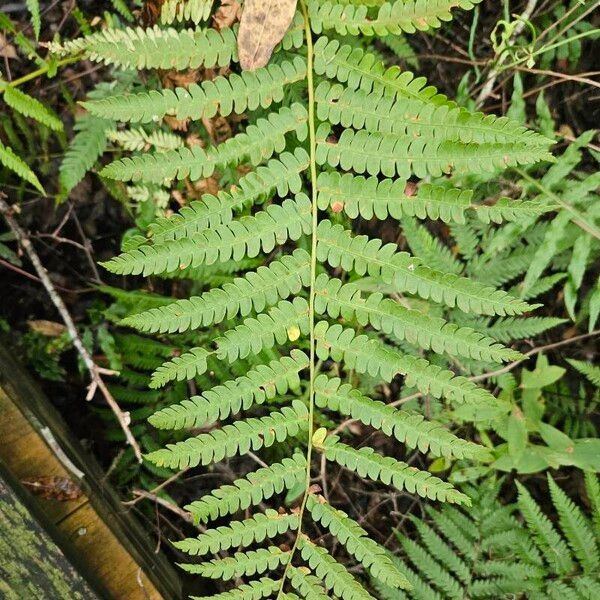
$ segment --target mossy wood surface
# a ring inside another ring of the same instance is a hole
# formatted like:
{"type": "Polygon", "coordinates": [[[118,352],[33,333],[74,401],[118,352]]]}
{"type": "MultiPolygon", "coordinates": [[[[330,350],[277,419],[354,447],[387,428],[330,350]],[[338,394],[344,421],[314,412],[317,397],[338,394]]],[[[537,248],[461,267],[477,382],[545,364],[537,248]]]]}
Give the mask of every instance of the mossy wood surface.
{"type": "MultiPolygon", "coordinates": [[[[81,563],[82,575],[100,590],[100,597],[122,600],[175,600],[182,597],[180,579],[164,557],[154,552],[154,546],[140,524],[121,503],[112,489],[105,483],[101,469],[75,439],[58,413],[24,370],[16,364],[3,345],[0,349],[0,461],[12,479],[22,482],[42,481],[53,478],[81,488],[81,493],[61,498],[27,492],[42,526],[49,531],[56,530],[61,539],[59,544],[66,557],[81,563]]],[[[75,589],[70,596],[46,596],[46,598],[78,597],[75,589]]],[[[28,573],[28,569],[16,568],[15,572],[28,573]]],[[[18,598],[30,598],[25,593],[18,598]]],[[[14,517],[14,509],[7,512],[14,517]]]]}

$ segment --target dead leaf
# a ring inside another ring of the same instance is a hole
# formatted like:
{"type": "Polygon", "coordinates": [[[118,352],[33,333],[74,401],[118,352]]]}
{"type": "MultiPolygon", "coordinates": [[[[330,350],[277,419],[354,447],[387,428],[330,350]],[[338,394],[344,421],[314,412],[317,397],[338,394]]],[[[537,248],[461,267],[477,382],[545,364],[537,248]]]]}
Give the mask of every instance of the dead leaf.
{"type": "Polygon", "coordinates": [[[56,476],[39,476],[41,477],[29,478],[21,482],[34,494],[44,498],[57,500],[61,502],[75,500],[81,497],[83,493],[79,485],[68,478],[56,476]]]}
{"type": "Polygon", "coordinates": [[[140,18],[143,26],[145,27],[149,27],[155,24],[159,21],[162,9],[162,5],[164,4],[165,0],[146,0],[141,10],[140,18]]]}
{"type": "Polygon", "coordinates": [[[238,36],[238,51],[240,63],[243,70],[252,71],[267,64],[276,45],[282,40],[292,21],[296,10],[297,0],[246,0],[244,4],[238,36]]]}
{"type": "Polygon", "coordinates": [[[235,0],[223,0],[220,6],[215,13],[213,17],[214,29],[221,30],[225,28],[232,27],[235,23],[239,21],[242,13],[240,4],[235,0]]]}
{"type": "Polygon", "coordinates": [[[67,331],[66,327],[61,323],[54,322],[46,320],[29,320],[28,324],[31,330],[47,337],[59,337],[67,331]]]}
{"type": "Polygon", "coordinates": [[[11,44],[9,44],[4,35],[0,31],[0,57],[11,59],[16,59],[17,55],[15,47],[11,44]]]}

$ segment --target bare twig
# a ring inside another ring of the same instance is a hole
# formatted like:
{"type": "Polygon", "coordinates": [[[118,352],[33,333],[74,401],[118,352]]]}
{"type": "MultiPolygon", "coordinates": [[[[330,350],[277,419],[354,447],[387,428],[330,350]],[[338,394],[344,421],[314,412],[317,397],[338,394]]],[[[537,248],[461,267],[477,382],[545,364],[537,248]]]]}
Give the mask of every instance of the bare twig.
{"type": "MultiPolygon", "coordinates": [[[[476,101],[476,106],[479,107],[483,105],[492,92],[497,78],[500,72],[500,64],[497,68],[493,68],[489,73],[484,85],[483,85],[476,101]]],[[[521,16],[518,23],[515,26],[510,39],[510,43],[521,33],[526,23],[530,18],[537,5],[537,0],[529,0],[524,11],[521,16]]]]}
{"type": "MultiPolygon", "coordinates": [[[[187,472],[189,471],[189,468],[186,468],[178,472],[173,475],[151,490],[149,493],[156,494],[163,489],[178,479],[187,472]]],[[[141,500],[146,497],[142,495],[138,495],[135,499],[128,501],[124,501],[121,503],[127,506],[132,506],[136,504],[141,500]]]]}
{"type": "MultiPolygon", "coordinates": [[[[147,499],[163,507],[177,515],[181,518],[188,522],[192,522],[192,515],[183,509],[165,499],[144,490],[138,489],[134,489],[132,493],[137,497],[147,499]]],[[[202,530],[202,525],[197,527],[202,530]]]]}
{"type": "Polygon", "coordinates": [[[16,239],[28,256],[40,280],[61,317],[66,327],[73,344],[90,374],[91,382],[88,388],[87,400],[91,400],[97,391],[100,392],[115,415],[121,427],[139,462],[143,461],[140,448],[129,428],[130,422],[130,416],[128,412],[123,412],[103,381],[102,375],[113,375],[117,372],[97,366],[83,344],[70,313],[49,277],[45,268],[42,264],[28,236],[15,219],[11,208],[0,193],[0,212],[14,234],[16,239]]]}

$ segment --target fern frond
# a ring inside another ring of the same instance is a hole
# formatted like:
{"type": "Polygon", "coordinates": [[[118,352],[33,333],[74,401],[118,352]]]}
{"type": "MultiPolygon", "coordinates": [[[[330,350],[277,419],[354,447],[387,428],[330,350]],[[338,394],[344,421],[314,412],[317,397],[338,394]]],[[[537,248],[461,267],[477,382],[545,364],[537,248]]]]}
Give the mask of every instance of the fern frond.
{"type": "Polygon", "coordinates": [[[518,498],[518,506],[537,545],[548,562],[553,572],[559,575],[564,575],[572,571],[574,565],[571,557],[571,553],[566,543],[558,533],[548,518],[542,512],[525,487],[516,482],[519,493],[518,498]]]}
{"type": "Polygon", "coordinates": [[[366,52],[361,48],[348,45],[341,45],[338,40],[330,40],[323,35],[316,42],[314,46],[314,70],[319,75],[324,75],[330,79],[336,79],[351,89],[361,89],[367,92],[375,91],[387,96],[413,98],[430,102],[437,105],[444,104],[456,105],[449,102],[446,96],[438,93],[435,87],[428,85],[424,77],[415,77],[410,71],[402,71],[396,66],[388,68],[375,55],[366,52]]]}
{"type": "Polygon", "coordinates": [[[124,253],[102,265],[110,271],[117,274],[138,274],[151,275],[230,260],[240,260],[245,257],[256,257],[261,251],[270,253],[277,244],[282,244],[289,239],[296,240],[303,234],[311,233],[311,202],[305,194],[298,194],[294,200],[286,200],[280,205],[270,205],[260,212],[184,238],[153,245],[148,244],[124,253]]]}
{"type": "Polygon", "coordinates": [[[159,366],[154,372],[149,386],[154,389],[162,387],[171,381],[181,381],[194,379],[198,375],[205,373],[208,369],[208,358],[212,353],[203,348],[195,347],[186,352],[159,366]]]}
{"type": "Polygon", "coordinates": [[[297,453],[291,458],[284,458],[282,462],[273,464],[250,473],[245,477],[236,480],[231,484],[221,486],[199,500],[193,502],[185,507],[192,515],[196,522],[207,522],[239,511],[258,504],[274,495],[298,485],[304,481],[306,472],[306,460],[303,454],[297,453]]]}
{"type": "Polygon", "coordinates": [[[178,429],[200,427],[229,417],[256,404],[261,404],[277,396],[299,388],[300,383],[299,372],[308,367],[309,358],[301,350],[292,350],[291,356],[271,361],[269,365],[259,365],[242,376],[206,391],[200,396],[194,396],[179,403],[167,407],[154,413],[148,420],[152,425],[160,429],[178,429]]]}
{"type": "Polygon", "coordinates": [[[343,360],[349,369],[354,369],[359,373],[367,373],[374,377],[380,376],[387,381],[391,381],[397,373],[406,376],[406,385],[416,387],[420,392],[437,398],[444,397],[456,403],[494,404],[496,399],[486,390],[479,387],[464,377],[455,375],[450,371],[429,363],[425,359],[403,354],[382,344],[379,340],[371,339],[365,335],[359,335],[351,328],[344,328],[338,324],[330,326],[325,322],[318,322],[315,328],[316,350],[317,356],[324,361],[330,357],[338,361],[343,360]]]}
{"type": "Polygon", "coordinates": [[[76,132],[69,145],[59,169],[59,180],[62,192],[67,195],[76,185],[82,181],[85,175],[93,166],[106,149],[107,145],[107,133],[113,126],[113,122],[109,120],[86,115],[76,121],[74,128],[76,132]]]}
{"type": "MultiPolygon", "coordinates": [[[[342,2],[328,1],[323,3],[316,0],[312,0],[309,5],[312,30],[319,34],[324,30],[334,29],[340,35],[356,35],[360,33],[370,36],[378,35],[383,36],[392,34],[411,33],[440,27],[443,22],[451,20],[452,16],[451,10],[457,6],[458,2],[451,0],[392,0],[385,2],[378,2],[379,7],[376,15],[370,15],[367,5],[342,2]]],[[[482,0],[474,0],[460,3],[462,9],[470,9],[482,0]]]]}
{"type": "Polygon", "coordinates": [[[359,420],[366,425],[371,426],[389,436],[393,436],[399,441],[409,447],[424,453],[429,452],[435,456],[476,459],[485,454],[485,450],[479,445],[457,437],[440,424],[433,421],[426,421],[422,415],[398,409],[367,397],[349,384],[341,384],[340,378],[330,378],[325,375],[319,375],[315,381],[315,402],[318,407],[330,409],[359,420]]]}
{"type": "Polygon", "coordinates": [[[410,586],[406,578],[391,560],[385,550],[369,537],[366,531],[345,513],[332,507],[323,497],[309,493],[306,506],[313,518],[334,535],[346,548],[349,553],[353,556],[376,578],[385,584],[395,588],[406,588],[410,586]]]}
{"type": "Polygon", "coordinates": [[[423,219],[428,218],[441,220],[446,223],[454,222],[465,223],[465,213],[471,206],[472,191],[436,186],[427,183],[419,185],[416,195],[406,196],[406,180],[398,179],[388,179],[380,180],[376,177],[353,176],[351,173],[323,172],[318,175],[318,206],[322,211],[330,208],[336,212],[344,211],[351,219],[360,216],[366,219],[376,218],[383,220],[390,216],[398,220],[405,216],[413,216],[423,219]]]}
{"type": "Polygon", "coordinates": [[[600,367],[596,366],[591,363],[586,362],[573,359],[566,359],[569,364],[580,373],[586,377],[595,387],[600,388],[600,367]]]}
{"type": "Polygon", "coordinates": [[[486,172],[529,163],[541,160],[552,160],[552,155],[544,148],[493,143],[469,144],[446,140],[438,140],[362,130],[344,129],[336,142],[330,139],[330,125],[322,124],[317,132],[317,161],[319,165],[327,165],[347,171],[352,170],[359,174],[382,175],[389,177],[399,176],[405,178],[415,175],[422,178],[430,176],[437,177],[450,173],[486,172]]]}
{"type": "Polygon", "coordinates": [[[272,64],[252,72],[244,71],[240,75],[233,73],[227,77],[222,76],[183,88],[156,90],[131,94],[124,94],[81,103],[91,114],[124,122],[135,122],[146,123],[155,122],[168,115],[174,116],[177,120],[211,118],[218,114],[228,117],[231,113],[240,114],[247,110],[266,109],[283,99],[286,86],[306,78],[306,62],[297,56],[292,62],[285,61],[279,64],[272,64]]]}
{"type": "Polygon", "coordinates": [[[191,596],[192,600],[226,600],[261,600],[270,596],[278,590],[280,586],[280,581],[264,577],[259,580],[253,581],[247,584],[243,584],[233,590],[205,597],[191,596]]]}
{"type": "Polygon", "coordinates": [[[158,466],[180,469],[210,464],[239,454],[243,454],[284,441],[287,437],[294,436],[308,427],[308,411],[304,403],[295,400],[290,407],[283,407],[281,412],[273,412],[268,416],[240,421],[209,433],[203,434],[175,444],[168,444],[166,448],[151,452],[146,458],[158,466]]]}
{"type": "Polygon", "coordinates": [[[591,510],[591,514],[597,540],[600,542],[600,482],[597,475],[589,471],[585,471],[585,486],[591,510]]]}
{"type": "Polygon", "coordinates": [[[361,129],[371,133],[394,134],[401,136],[431,140],[444,140],[464,143],[489,144],[503,144],[512,152],[516,146],[532,146],[546,149],[554,142],[505,117],[497,117],[480,113],[473,113],[461,107],[435,104],[425,100],[384,96],[379,92],[366,92],[360,89],[354,90],[341,85],[323,82],[316,88],[317,114],[320,120],[348,128],[361,129]]]}
{"type": "Polygon", "coordinates": [[[283,551],[276,547],[268,547],[243,553],[238,551],[233,556],[221,559],[216,559],[200,564],[183,564],[179,566],[187,572],[213,579],[229,580],[237,577],[258,575],[275,570],[289,561],[290,551],[283,551]]]}
{"type": "Polygon", "coordinates": [[[321,314],[327,313],[331,318],[356,319],[359,324],[364,326],[370,324],[374,329],[393,336],[400,341],[404,340],[435,352],[468,357],[477,360],[496,362],[515,360],[523,356],[519,353],[502,346],[493,339],[485,336],[470,328],[460,327],[443,319],[429,316],[419,311],[408,309],[390,299],[384,299],[381,294],[375,293],[363,298],[360,289],[353,283],[343,285],[339,279],[330,278],[324,273],[317,277],[315,286],[316,292],[315,310],[321,314]]]}
{"type": "Polygon", "coordinates": [[[600,561],[597,543],[590,524],[579,508],[557,485],[553,479],[548,475],[548,483],[552,502],[558,512],[560,527],[575,556],[586,573],[597,574],[600,561]]]}
{"type": "Polygon", "coordinates": [[[330,555],[326,549],[318,546],[312,542],[305,536],[301,535],[298,540],[298,547],[301,551],[302,558],[305,560],[316,575],[324,584],[328,590],[332,591],[337,596],[346,600],[375,600],[354,578],[349,572],[330,555]]]}
{"type": "Polygon", "coordinates": [[[40,102],[36,99],[15,87],[8,85],[0,86],[0,92],[3,92],[3,97],[6,104],[22,115],[29,117],[46,126],[54,131],[63,131],[64,127],[60,119],[51,109],[40,102]]]}
{"type": "Polygon", "coordinates": [[[44,196],[46,195],[45,191],[36,175],[22,159],[8,146],[5,146],[0,140],[0,164],[17,174],[20,178],[29,183],[44,196]]]}
{"type": "Polygon", "coordinates": [[[216,169],[231,165],[236,165],[245,160],[254,166],[269,159],[273,154],[282,152],[286,145],[286,134],[294,132],[299,141],[303,141],[307,134],[307,111],[301,104],[294,104],[289,107],[283,107],[277,112],[270,113],[267,118],[261,118],[247,127],[246,131],[235,136],[216,146],[212,146],[207,150],[197,146],[156,154],[148,154],[117,160],[103,169],[102,176],[123,181],[145,181],[151,183],[158,183],[175,178],[180,179],[189,178],[193,180],[210,177],[216,169]]]}
{"type": "Polygon", "coordinates": [[[239,315],[245,317],[252,311],[260,313],[267,307],[275,304],[280,300],[299,293],[301,289],[309,284],[310,274],[310,255],[305,251],[297,248],[292,255],[284,255],[279,259],[246,274],[242,277],[237,277],[220,288],[213,288],[203,294],[155,308],[145,312],[127,317],[122,323],[148,333],[182,332],[216,324],[239,315]]]}
{"type": "Polygon", "coordinates": [[[161,7],[161,13],[160,17],[161,23],[169,25],[175,22],[190,21],[195,24],[205,21],[209,18],[213,6],[214,0],[166,0],[161,7]]]}
{"type": "Polygon", "coordinates": [[[366,447],[356,449],[339,442],[336,436],[329,436],[325,441],[322,448],[323,453],[327,459],[357,473],[362,477],[367,477],[375,481],[380,481],[387,485],[391,485],[400,491],[406,490],[411,493],[415,493],[424,498],[459,504],[470,504],[469,498],[457,490],[449,483],[445,482],[426,471],[419,470],[393,458],[376,453],[372,448],[366,447]]]}
{"type": "Polygon", "coordinates": [[[259,543],[285,533],[290,530],[296,530],[299,525],[299,518],[297,513],[280,513],[272,509],[267,509],[264,514],[260,513],[243,521],[232,521],[230,526],[221,526],[214,529],[210,529],[195,538],[189,538],[173,543],[176,548],[190,555],[199,556],[211,553],[215,554],[221,551],[232,548],[249,546],[254,543],[259,543]]]}
{"type": "Polygon", "coordinates": [[[451,307],[456,306],[465,312],[476,312],[484,314],[512,315],[531,310],[532,306],[501,291],[455,275],[437,272],[422,264],[420,260],[405,252],[398,252],[395,244],[383,244],[379,239],[370,239],[364,235],[354,236],[339,224],[333,225],[329,220],[323,220],[319,223],[317,232],[318,244],[317,250],[319,260],[328,262],[332,267],[341,267],[347,270],[353,270],[360,275],[367,273],[374,276],[381,276],[384,282],[393,284],[398,291],[405,291],[436,302],[442,302],[451,307]]]}

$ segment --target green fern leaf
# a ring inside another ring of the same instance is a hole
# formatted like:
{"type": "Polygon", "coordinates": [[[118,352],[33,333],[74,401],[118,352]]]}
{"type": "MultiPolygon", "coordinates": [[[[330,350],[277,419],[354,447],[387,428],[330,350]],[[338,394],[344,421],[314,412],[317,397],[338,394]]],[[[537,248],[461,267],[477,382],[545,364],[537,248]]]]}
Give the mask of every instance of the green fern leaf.
{"type": "Polygon", "coordinates": [[[195,396],[156,412],[149,420],[152,425],[160,429],[176,429],[201,427],[246,410],[256,404],[262,404],[268,400],[298,388],[300,383],[299,372],[308,367],[309,361],[307,356],[299,350],[292,350],[291,356],[272,361],[269,365],[259,365],[242,376],[206,391],[200,396],[195,396]]]}
{"type": "Polygon", "coordinates": [[[253,72],[245,71],[239,75],[234,73],[226,77],[222,76],[183,88],[157,90],[120,95],[81,103],[92,114],[104,118],[108,117],[123,122],[151,123],[159,120],[168,115],[174,116],[177,120],[211,118],[218,114],[228,116],[233,113],[240,114],[247,110],[266,109],[283,99],[286,86],[306,78],[306,63],[299,56],[292,61],[269,65],[253,72]]]}
{"type": "Polygon", "coordinates": [[[291,255],[285,255],[266,266],[261,266],[257,270],[246,273],[243,278],[238,277],[218,288],[213,288],[201,295],[182,300],[125,318],[124,324],[148,333],[163,332],[181,332],[217,324],[226,319],[231,319],[238,315],[247,316],[253,311],[260,313],[267,307],[275,304],[280,300],[299,293],[302,288],[309,285],[310,273],[310,256],[305,250],[298,249],[291,255]]]}
{"type": "MultiPolygon", "coordinates": [[[[329,436],[323,446],[323,453],[328,460],[336,462],[342,466],[356,472],[363,477],[367,477],[375,481],[380,481],[387,485],[392,485],[400,491],[406,490],[422,497],[440,501],[461,504],[470,504],[469,498],[457,490],[450,484],[432,475],[428,472],[419,470],[393,458],[380,455],[370,448],[364,447],[357,450],[339,442],[335,436],[329,436]]],[[[319,519],[311,509],[315,518],[319,519]]],[[[393,585],[387,580],[388,585],[393,585]]]]}
{"type": "Polygon", "coordinates": [[[315,381],[315,402],[317,406],[330,409],[358,420],[381,431],[387,435],[394,436],[397,440],[411,448],[417,449],[423,453],[430,452],[435,456],[439,456],[476,459],[483,456],[486,452],[481,446],[457,437],[440,424],[432,421],[425,421],[422,415],[401,410],[371,399],[352,388],[350,384],[341,384],[340,378],[329,378],[325,375],[319,375],[315,381]]]}
{"type": "Polygon", "coordinates": [[[552,501],[558,513],[560,526],[574,554],[586,573],[597,574],[600,561],[600,557],[595,537],[589,523],[581,511],[556,484],[548,474],[548,482],[552,501]]]}
{"type": "Polygon", "coordinates": [[[269,578],[264,577],[259,580],[253,581],[247,584],[242,584],[236,589],[218,594],[205,597],[191,596],[191,600],[208,600],[209,597],[212,600],[260,600],[268,597],[279,590],[280,582],[269,578]]]}
{"type": "Polygon", "coordinates": [[[270,205],[263,211],[188,237],[155,245],[144,245],[125,253],[102,265],[110,271],[119,274],[141,274],[148,275],[179,270],[186,268],[231,260],[240,260],[246,256],[253,257],[262,252],[270,252],[278,244],[282,244],[289,239],[298,240],[302,235],[310,232],[311,203],[306,195],[300,194],[293,200],[286,200],[280,205],[270,205]]]}
{"type": "Polygon", "coordinates": [[[255,124],[249,125],[244,133],[239,134],[217,146],[213,146],[207,150],[197,146],[156,154],[147,154],[115,161],[103,169],[101,174],[105,177],[125,181],[144,181],[150,183],[159,183],[173,178],[182,179],[188,177],[192,180],[210,177],[217,168],[234,165],[246,160],[255,166],[268,159],[276,152],[282,152],[286,145],[286,134],[294,132],[299,141],[303,141],[307,134],[307,111],[301,104],[293,104],[290,108],[284,107],[276,113],[270,113],[267,118],[258,119],[255,124]]]}
{"type": "Polygon", "coordinates": [[[259,575],[274,570],[288,562],[290,557],[290,552],[281,550],[275,547],[268,547],[243,553],[239,552],[230,557],[222,559],[216,559],[200,564],[186,564],[180,565],[186,572],[208,578],[224,580],[232,579],[237,577],[259,575]]]}
{"type": "Polygon", "coordinates": [[[298,453],[291,458],[284,458],[282,462],[273,464],[250,473],[245,477],[216,489],[209,494],[185,507],[192,515],[196,522],[207,522],[239,511],[258,504],[274,495],[298,485],[304,481],[306,472],[306,459],[302,454],[298,453]]]}
{"type": "Polygon", "coordinates": [[[243,521],[233,521],[230,526],[222,526],[214,529],[210,529],[195,538],[188,538],[182,541],[173,543],[176,548],[190,555],[197,556],[211,553],[215,554],[221,551],[262,542],[283,534],[290,530],[296,530],[299,525],[299,518],[297,514],[291,513],[280,513],[272,509],[267,509],[264,514],[260,513],[243,521]]]}
{"type": "Polygon", "coordinates": [[[283,407],[281,412],[274,412],[265,417],[249,419],[225,426],[221,429],[174,444],[170,444],[165,448],[151,453],[146,457],[159,467],[176,468],[180,469],[213,463],[233,456],[273,445],[272,443],[284,441],[287,437],[296,435],[308,427],[308,412],[306,407],[301,401],[294,401],[291,407],[283,407]]]}
{"type": "Polygon", "coordinates": [[[405,576],[401,573],[390,559],[385,550],[370,538],[365,530],[361,527],[345,513],[332,507],[323,497],[309,494],[306,506],[315,520],[330,531],[363,566],[370,571],[373,577],[377,578],[385,584],[395,588],[405,588],[410,586],[405,576]]]}
{"type": "Polygon", "coordinates": [[[600,388],[600,367],[594,365],[586,362],[573,359],[566,359],[569,364],[580,373],[586,377],[595,387],[600,388]]]}
{"type": "Polygon", "coordinates": [[[30,13],[33,28],[36,40],[39,40],[40,33],[41,27],[41,16],[40,9],[39,0],[26,0],[26,5],[30,13]]]}
{"type": "Polygon", "coordinates": [[[354,369],[359,373],[367,373],[374,377],[380,376],[387,381],[391,381],[397,373],[406,376],[406,385],[417,387],[421,393],[429,394],[437,398],[444,397],[456,403],[473,403],[495,405],[496,401],[492,395],[464,377],[455,375],[450,371],[434,365],[423,359],[401,353],[384,345],[378,340],[370,338],[365,335],[359,335],[351,328],[344,329],[341,325],[330,326],[325,322],[318,322],[315,328],[316,350],[317,356],[322,360],[326,360],[330,357],[338,361],[343,360],[348,368],[354,369]]]}
{"type": "MultiPolygon", "coordinates": [[[[63,131],[64,127],[57,115],[49,108],[34,98],[14,87],[7,85],[3,89],[4,100],[6,104],[24,116],[29,117],[48,127],[54,131],[63,131]]],[[[3,87],[0,87],[1,92],[3,87]]]]}
{"type": "Polygon", "coordinates": [[[397,290],[417,294],[422,298],[444,303],[452,307],[456,306],[465,312],[476,312],[484,314],[513,315],[530,310],[534,307],[503,292],[453,274],[443,274],[422,265],[420,260],[405,252],[399,252],[394,244],[384,244],[378,239],[371,240],[365,235],[354,236],[340,225],[333,225],[327,220],[322,220],[319,224],[317,232],[318,242],[318,258],[322,261],[326,261],[333,267],[342,267],[347,270],[353,270],[360,275],[366,274],[381,276],[384,282],[392,284],[397,290]]]}
{"type": "Polygon", "coordinates": [[[36,175],[22,159],[14,153],[11,147],[5,146],[0,140],[0,164],[17,174],[20,178],[29,183],[37,190],[45,196],[46,195],[45,191],[36,175]]]}
{"type": "Polygon", "coordinates": [[[326,549],[318,546],[304,536],[298,538],[298,546],[301,551],[302,557],[308,564],[318,578],[322,580],[327,589],[331,591],[337,596],[346,600],[375,600],[354,578],[351,574],[328,553],[326,549]]]}
{"type": "Polygon", "coordinates": [[[161,23],[166,24],[171,24],[176,21],[180,22],[185,21],[190,21],[196,24],[205,21],[209,18],[213,6],[214,0],[166,0],[161,7],[161,23]]]}
{"type": "Polygon", "coordinates": [[[305,567],[297,568],[289,565],[288,569],[290,584],[305,600],[326,600],[330,599],[318,578],[310,574],[310,570],[305,567]]]}
{"type": "MultiPolygon", "coordinates": [[[[382,36],[391,34],[412,33],[440,27],[443,22],[451,20],[452,16],[451,11],[459,3],[451,0],[399,0],[375,3],[380,6],[376,15],[370,15],[367,6],[360,4],[355,5],[351,3],[329,1],[322,3],[316,0],[311,0],[309,7],[312,30],[319,34],[323,30],[333,29],[340,35],[356,35],[360,33],[371,36],[376,35],[382,36]]],[[[460,3],[463,9],[471,8],[482,0],[460,3]]]]}

